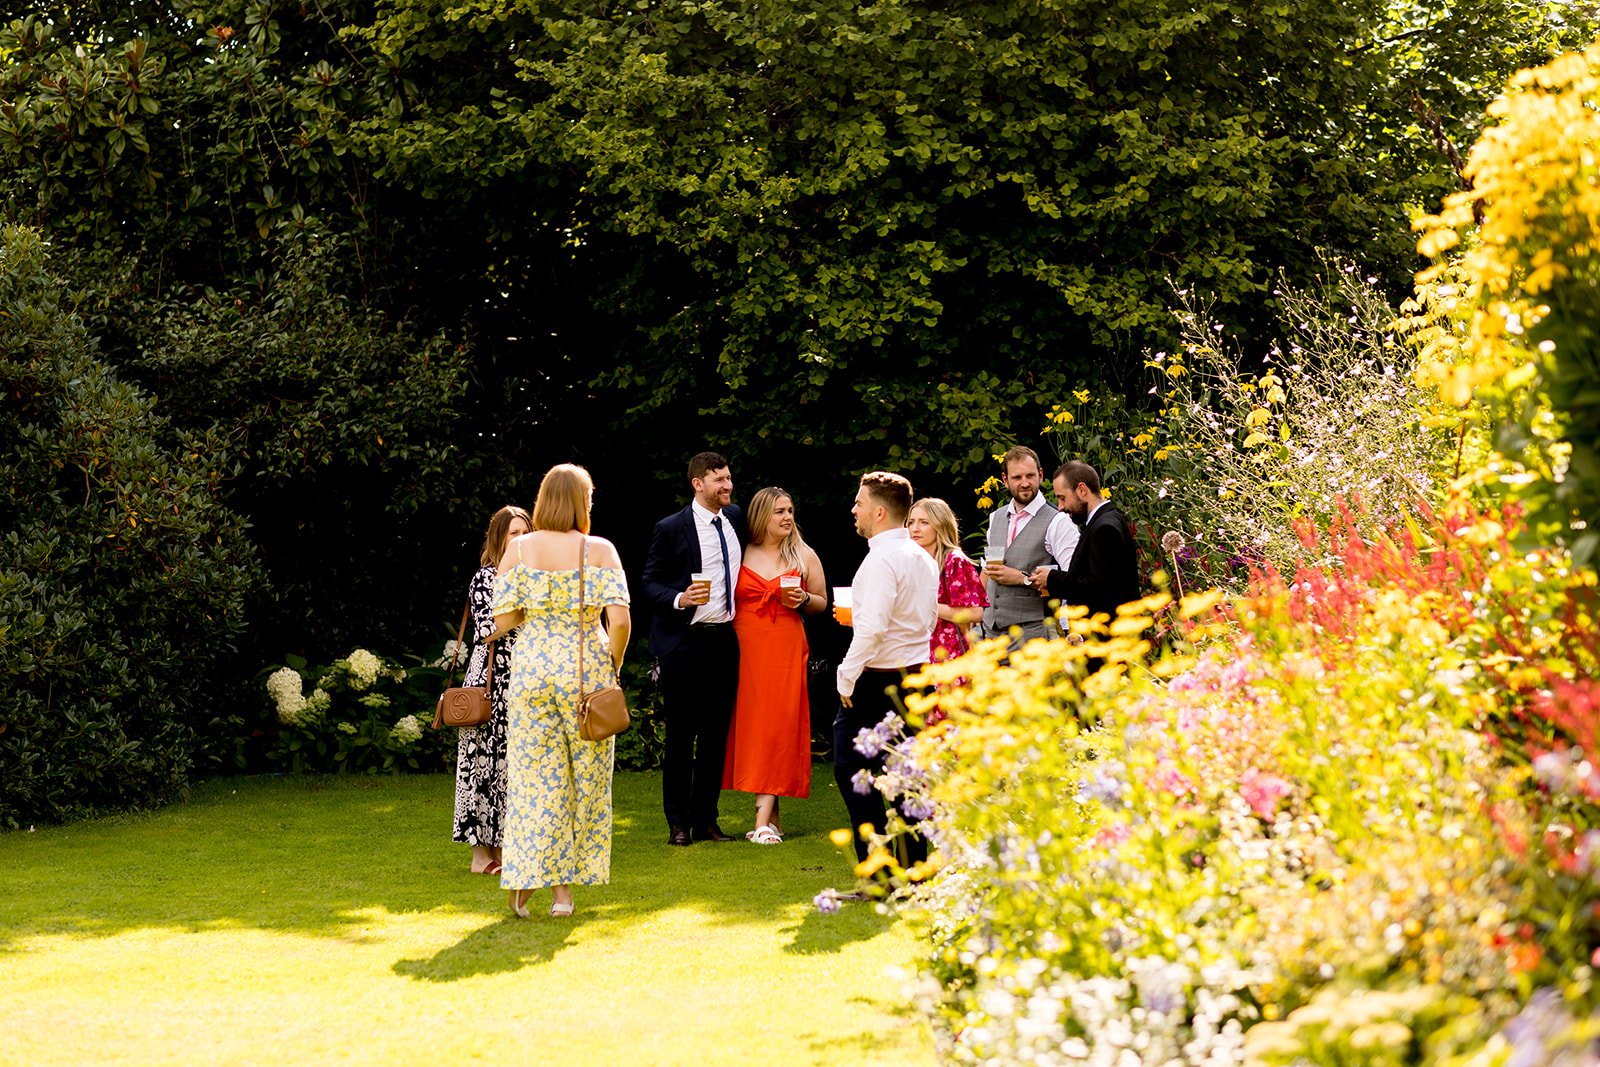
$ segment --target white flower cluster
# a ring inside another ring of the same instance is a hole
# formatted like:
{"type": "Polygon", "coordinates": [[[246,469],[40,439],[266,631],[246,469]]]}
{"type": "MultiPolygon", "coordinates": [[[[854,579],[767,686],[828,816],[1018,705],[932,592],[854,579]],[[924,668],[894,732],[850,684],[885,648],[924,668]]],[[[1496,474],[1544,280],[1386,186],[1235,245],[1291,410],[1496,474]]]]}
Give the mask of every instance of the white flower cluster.
{"type": "Polygon", "coordinates": [[[466,641],[459,642],[454,639],[449,639],[445,643],[439,658],[430,665],[439,669],[450,669],[453,660],[458,667],[468,662],[470,654],[470,646],[466,641]]]}
{"type": "Polygon", "coordinates": [[[422,738],[422,725],[419,719],[414,715],[407,715],[398,720],[394,725],[391,732],[391,737],[397,744],[410,744],[422,738]]]}
{"type": "Polygon", "coordinates": [[[375,681],[383,666],[379,657],[364,649],[355,649],[348,658],[348,662],[352,688],[358,690],[368,689],[375,681]]]}
{"type": "Polygon", "coordinates": [[[308,703],[302,692],[303,681],[299,673],[290,667],[283,667],[272,673],[267,679],[266,688],[276,705],[279,721],[285,725],[295,725],[305,717],[308,703]]]}
{"type": "Polygon", "coordinates": [[[325,690],[318,686],[306,701],[306,710],[308,714],[320,715],[326,712],[331,705],[331,695],[325,690]]]}
{"type": "MultiPolygon", "coordinates": [[[[1025,1063],[1047,1067],[1136,1067],[1177,1064],[1230,1067],[1243,1061],[1245,1020],[1254,1013],[1232,990],[1246,988],[1252,976],[1232,964],[1218,964],[1199,970],[1157,957],[1128,961],[1132,977],[1076,976],[1052,971],[1042,959],[1030,958],[1008,973],[979,965],[981,989],[959,1027],[959,1035],[942,1050],[955,1063],[992,1065],[1025,1063]]],[[[938,997],[937,983],[923,982],[912,994],[924,1001],[938,997]]]]}

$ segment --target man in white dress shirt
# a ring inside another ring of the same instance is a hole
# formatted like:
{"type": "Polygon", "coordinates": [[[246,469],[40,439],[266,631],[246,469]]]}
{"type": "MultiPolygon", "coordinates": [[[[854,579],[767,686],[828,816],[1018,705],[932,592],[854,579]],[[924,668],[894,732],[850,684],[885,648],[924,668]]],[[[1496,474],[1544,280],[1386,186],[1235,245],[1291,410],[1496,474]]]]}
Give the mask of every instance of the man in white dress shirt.
{"type": "MultiPolygon", "coordinates": [[[[930,636],[937,617],[938,571],[930,555],[911,540],[904,524],[912,503],[912,484],[901,475],[879,471],[863,475],[853,508],[857,532],[869,540],[869,552],[853,579],[849,624],[853,627],[851,643],[835,674],[840,703],[833,729],[835,775],[856,833],[856,857],[864,860],[868,848],[858,829],[865,823],[881,835],[887,824],[883,796],[874,788],[863,794],[854,789],[854,779],[861,770],[882,773],[885,759],[880,751],[869,756],[856,749],[857,735],[897,710],[890,691],[910,671],[922,667],[929,658],[930,636]]],[[[926,845],[919,839],[903,839],[902,863],[908,865],[926,856],[926,845]]]]}
{"type": "Polygon", "coordinates": [[[997,637],[1020,631],[1016,643],[1051,635],[1046,623],[1047,607],[1039,587],[1030,584],[1031,577],[1040,567],[1068,568],[1080,535],[1068,515],[1052,506],[1040,491],[1042,472],[1037,453],[1021,445],[1007,451],[1002,458],[1005,487],[1011,496],[1009,504],[992,514],[987,533],[985,570],[989,607],[985,609],[982,629],[985,637],[997,637]]]}

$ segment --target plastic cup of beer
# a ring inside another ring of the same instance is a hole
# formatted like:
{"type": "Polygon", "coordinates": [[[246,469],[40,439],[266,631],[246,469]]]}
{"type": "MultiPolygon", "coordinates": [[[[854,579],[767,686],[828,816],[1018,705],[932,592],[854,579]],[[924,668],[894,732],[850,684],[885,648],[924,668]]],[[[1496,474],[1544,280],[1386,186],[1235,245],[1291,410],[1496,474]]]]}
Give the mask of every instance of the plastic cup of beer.
{"type": "Polygon", "coordinates": [[[847,626],[852,625],[852,607],[853,591],[852,587],[835,587],[833,591],[834,599],[834,613],[836,620],[841,624],[847,626]]]}
{"type": "Polygon", "coordinates": [[[781,576],[779,581],[780,589],[787,595],[788,591],[800,589],[802,585],[802,578],[798,575],[786,574],[781,576]]]}
{"type": "Polygon", "coordinates": [[[711,574],[708,572],[695,572],[691,574],[691,589],[703,588],[709,593],[711,582],[711,574]]]}

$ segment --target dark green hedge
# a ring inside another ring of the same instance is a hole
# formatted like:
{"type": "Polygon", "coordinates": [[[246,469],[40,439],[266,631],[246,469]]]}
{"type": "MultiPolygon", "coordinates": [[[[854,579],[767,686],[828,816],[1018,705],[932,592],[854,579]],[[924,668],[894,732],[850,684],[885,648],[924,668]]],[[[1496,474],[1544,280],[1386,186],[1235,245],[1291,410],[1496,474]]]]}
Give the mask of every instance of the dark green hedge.
{"type": "Polygon", "coordinates": [[[208,436],[173,434],[142,391],[121,381],[97,358],[94,344],[47,266],[46,246],[35,231],[7,226],[0,236],[0,563],[0,825],[10,826],[159,803],[187,784],[210,729],[248,593],[262,578],[242,519],[219,503],[221,449],[208,436]]]}

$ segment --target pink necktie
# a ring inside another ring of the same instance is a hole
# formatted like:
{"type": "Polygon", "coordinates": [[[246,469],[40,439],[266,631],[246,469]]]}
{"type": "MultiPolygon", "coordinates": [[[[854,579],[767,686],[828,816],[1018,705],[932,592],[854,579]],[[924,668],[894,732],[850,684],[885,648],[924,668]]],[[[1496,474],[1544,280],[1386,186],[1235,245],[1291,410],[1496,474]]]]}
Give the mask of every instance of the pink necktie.
{"type": "Polygon", "coordinates": [[[1019,518],[1025,513],[1013,510],[1010,519],[1009,530],[1007,544],[1008,548],[1014,540],[1017,532],[1019,518]]]}

